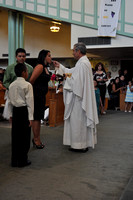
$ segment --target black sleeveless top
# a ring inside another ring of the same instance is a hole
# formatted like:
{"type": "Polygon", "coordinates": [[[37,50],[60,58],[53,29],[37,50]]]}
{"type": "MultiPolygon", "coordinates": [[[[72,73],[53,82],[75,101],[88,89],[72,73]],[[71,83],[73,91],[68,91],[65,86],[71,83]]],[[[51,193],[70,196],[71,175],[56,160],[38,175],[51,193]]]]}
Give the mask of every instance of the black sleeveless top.
{"type": "Polygon", "coordinates": [[[50,80],[50,75],[46,74],[45,69],[46,68],[48,67],[46,66],[44,66],[43,69],[43,71],[35,81],[33,85],[33,88],[40,89],[44,91],[45,93],[45,95],[48,91],[48,83],[50,80]]]}
{"type": "Polygon", "coordinates": [[[46,99],[46,95],[48,91],[48,83],[50,79],[50,75],[46,74],[45,70],[45,66],[43,67],[43,71],[40,75],[36,80],[33,85],[34,99],[34,120],[39,120],[44,119],[45,103],[46,99]]]}

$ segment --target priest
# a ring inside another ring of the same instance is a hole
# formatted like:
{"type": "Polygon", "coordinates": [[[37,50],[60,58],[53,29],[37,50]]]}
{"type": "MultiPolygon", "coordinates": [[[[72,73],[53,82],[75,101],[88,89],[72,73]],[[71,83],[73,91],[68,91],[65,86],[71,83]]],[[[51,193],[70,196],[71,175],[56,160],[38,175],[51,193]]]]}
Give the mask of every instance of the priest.
{"type": "Polygon", "coordinates": [[[63,93],[64,103],[65,107],[64,116],[64,126],[63,145],[69,145],[71,151],[82,152],[87,152],[89,147],[94,148],[95,144],[97,143],[96,126],[98,123],[98,119],[96,103],[94,88],[93,78],[91,65],[86,55],[86,46],[82,43],[78,43],[74,45],[73,51],[73,55],[77,62],[74,68],[69,69],[64,67],[64,66],[56,61],[53,61],[55,68],[57,74],[66,75],[66,79],[64,84],[63,93]]]}

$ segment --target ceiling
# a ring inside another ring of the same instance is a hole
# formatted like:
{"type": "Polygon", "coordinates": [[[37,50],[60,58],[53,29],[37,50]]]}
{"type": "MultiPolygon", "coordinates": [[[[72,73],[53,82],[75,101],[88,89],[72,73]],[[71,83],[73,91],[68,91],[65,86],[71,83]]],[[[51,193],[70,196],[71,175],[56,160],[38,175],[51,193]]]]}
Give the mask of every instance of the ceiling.
{"type": "MultiPolygon", "coordinates": [[[[132,59],[133,61],[133,47],[120,47],[122,48],[116,47],[118,48],[101,48],[87,49],[87,55],[89,58],[96,59],[132,59]]],[[[50,19],[46,18],[36,17],[34,15],[32,16],[26,15],[26,17],[31,18],[33,20],[37,21],[41,23],[44,23],[46,25],[52,25],[50,24],[55,23],[55,20],[50,19]]],[[[56,20],[56,23],[62,23],[62,24],[65,22],[61,22],[56,20]]]]}
{"type": "MultiPolygon", "coordinates": [[[[132,59],[133,61],[133,47],[124,47],[118,48],[119,47],[115,48],[101,48],[87,49],[87,56],[92,59],[132,59]]],[[[37,21],[41,23],[44,23],[46,25],[52,25],[50,24],[55,23],[55,20],[50,19],[46,18],[44,18],[26,15],[27,18],[31,18],[33,20],[37,21]]],[[[60,24],[60,21],[57,21],[56,19],[56,23],[60,24]]],[[[67,23],[65,22],[61,22],[63,25],[63,23],[67,23]]]]}
{"type": "Polygon", "coordinates": [[[87,49],[87,56],[90,58],[95,58],[100,59],[98,58],[111,59],[132,59],[133,61],[133,47],[124,47],[122,48],[103,48],[95,49],[97,48],[93,49],[87,49]]]}

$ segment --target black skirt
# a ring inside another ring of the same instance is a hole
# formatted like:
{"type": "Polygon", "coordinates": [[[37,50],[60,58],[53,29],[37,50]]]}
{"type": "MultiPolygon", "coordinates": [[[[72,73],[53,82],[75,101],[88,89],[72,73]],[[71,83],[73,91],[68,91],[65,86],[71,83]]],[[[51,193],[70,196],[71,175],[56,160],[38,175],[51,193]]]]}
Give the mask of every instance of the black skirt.
{"type": "Polygon", "coordinates": [[[33,88],[34,92],[34,120],[39,120],[44,119],[44,113],[45,109],[46,97],[47,90],[44,88],[34,88],[36,87],[33,88]]]}

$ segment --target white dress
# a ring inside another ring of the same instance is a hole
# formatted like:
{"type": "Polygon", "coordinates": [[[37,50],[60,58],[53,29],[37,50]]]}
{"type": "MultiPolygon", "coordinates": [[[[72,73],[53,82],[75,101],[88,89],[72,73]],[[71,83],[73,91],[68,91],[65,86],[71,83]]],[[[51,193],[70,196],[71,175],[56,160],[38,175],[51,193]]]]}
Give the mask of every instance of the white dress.
{"type": "Polygon", "coordinates": [[[93,79],[91,65],[87,57],[86,56],[82,56],[77,62],[74,68],[70,69],[68,69],[61,65],[57,73],[63,71],[63,73],[72,73],[72,74],[71,78],[66,77],[66,81],[65,83],[63,92],[65,108],[64,117],[65,122],[64,123],[64,129],[63,144],[66,145],[70,145],[72,148],[77,149],[82,149],[87,147],[91,147],[94,148],[94,146],[97,142],[96,128],[96,124],[98,124],[98,119],[96,103],[93,79]]]}
{"type": "MultiPolygon", "coordinates": [[[[127,88],[125,100],[125,102],[131,102],[132,104],[133,100],[133,92],[130,91],[129,85],[128,84],[127,88]]],[[[133,86],[130,87],[133,89],[133,86]]]]}

